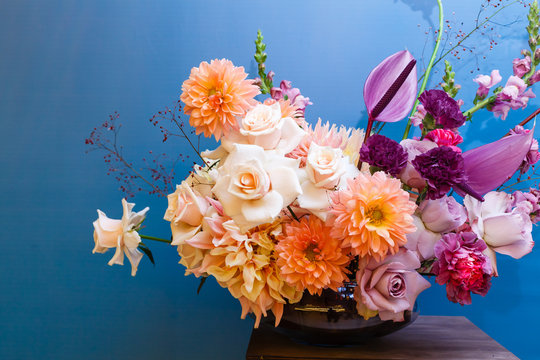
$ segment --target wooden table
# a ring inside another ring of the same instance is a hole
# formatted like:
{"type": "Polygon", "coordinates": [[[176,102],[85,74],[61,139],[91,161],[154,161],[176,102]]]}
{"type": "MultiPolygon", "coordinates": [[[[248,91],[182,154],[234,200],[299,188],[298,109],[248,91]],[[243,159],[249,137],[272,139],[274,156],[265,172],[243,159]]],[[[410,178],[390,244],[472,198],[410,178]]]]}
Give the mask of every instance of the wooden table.
{"type": "Polygon", "coordinates": [[[431,360],[438,359],[454,360],[459,359],[477,360],[488,359],[519,359],[464,317],[444,316],[420,316],[415,322],[408,327],[390,335],[375,339],[369,343],[361,346],[335,348],[311,346],[296,343],[281,335],[277,334],[265,328],[254,329],[250,341],[246,355],[246,360],[255,360],[314,359],[318,360],[337,359],[345,360],[372,359],[427,359],[431,360]]]}

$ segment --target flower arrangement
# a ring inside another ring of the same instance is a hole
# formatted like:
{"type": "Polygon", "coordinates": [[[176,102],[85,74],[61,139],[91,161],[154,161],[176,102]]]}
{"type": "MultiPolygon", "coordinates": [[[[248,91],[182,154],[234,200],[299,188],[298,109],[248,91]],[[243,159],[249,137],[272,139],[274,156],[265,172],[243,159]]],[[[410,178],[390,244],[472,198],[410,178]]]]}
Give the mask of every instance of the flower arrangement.
{"type": "MultiPolygon", "coordinates": [[[[369,116],[365,131],[320,121],[313,124],[306,119],[305,110],[312,102],[287,80],[274,87],[274,72],[266,72],[263,37],[260,32],[255,43],[259,78],[250,79],[244,69],[225,59],[202,62],[182,85],[182,93],[176,107],[159,113],[150,120],[155,125],[167,117],[177,128],[178,134],[159,125],[164,137],[179,136],[187,139],[200,160],[187,177],[173,189],[172,175],[159,165],[151,169],[151,180],[143,179],[154,194],[167,195],[168,205],[163,218],[171,224],[171,240],[139,234],[148,209],[134,213],[134,204],[122,199],[123,215],[121,220],[110,219],[100,210],[94,225],[94,252],[103,253],[112,247],[116,250],[108,265],[123,264],[125,254],[135,275],[144,253],[154,262],[151,251],[142,239],[162,241],[175,246],[187,274],[205,279],[212,276],[242,305],[242,318],[253,312],[257,323],[271,310],[279,324],[284,304],[298,302],[304,293],[319,294],[325,289],[337,290],[345,282],[357,282],[354,292],[358,313],[367,319],[377,315],[383,320],[403,321],[404,312],[412,309],[418,294],[431,285],[423,276],[434,276],[438,284],[445,285],[449,301],[471,305],[471,294],[486,295],[493,277],[498,277],[497,254],[520,258],[533,250],[532,225],[539,221],[540,191],[537,187],[511,191],[517,184],[533,180],[540,154],[532,129],[524,128],[540,111],[534,113],[495,142],[462,152],[460,128],[468,123],[476,112],[484,108],[504,120],[511,109],[525,108],[534,94],[531,87],[540,80],[538,39],[539,9],[536,0],[530,7],[528,18],[529,49],[513,62],[513,73],[502,87],[498,69],[474,79],[478,87],[471,109],[463,110],[464,100],[456,99],[459,89],[448,61],[441,88],[425,90],[442,32],[418,90],[416,61],[407,50],[390,55],[371,71],[364,85],[364,100],[369,116]],[[215,150],[201,152],[189,139],[191,132],[179,119],[181,104],[194,132],[221,142],[215,150]],[[405,134],[399,142],[381,134],[384,124],[407,121],[405,134]],[[408,138],[411,126],[419,128],[420,137],[408,138]]],[[[106,162],[124,163],[124,170],[115,172],[119,180],[127,184],[137,170],[122,157],[115,142],[104,139],[104,131],[117,132],[114,115],[101,128],[96,128],[86,141],[90,146],[107,151],[106,162]]]]}

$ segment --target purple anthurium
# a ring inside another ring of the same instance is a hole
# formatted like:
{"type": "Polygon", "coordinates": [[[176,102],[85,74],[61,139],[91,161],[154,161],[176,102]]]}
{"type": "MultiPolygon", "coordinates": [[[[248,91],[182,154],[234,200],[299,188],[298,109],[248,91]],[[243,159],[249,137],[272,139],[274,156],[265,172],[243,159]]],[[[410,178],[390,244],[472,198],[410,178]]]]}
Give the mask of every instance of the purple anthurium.
{"type": "MultiPolygon", "coordinates": [[[[476,192],[483,195],[496,188],[512,177],[522,163],[530,149],[532,144],[534,130],[534,126],[533,129],[525,133],[509,135],[499,140],[468,151],[463,154],[465,172],[467,176],[467,185],[476,192]]],[[[462,195],[462,191],[457,191],[462,195]]]]}
{"type": "MultiPolygon", "coordinates": [[[[385,59],[371,71],[364,85],[364,99],[368,112],[368,124],[365,132],[364,143],[370,135],[374,121],[391,122],[395,122],[402,119],[407,115],[414,103],[417,93],[416,61],[408,51],[404,50],[390,56],[385,59]]],[[[363,162],[359,162],[357,167],[361,168],[363,162]]]]}
{"type": "Polygon", "coordinates": [[[368,112],[370,121],[395,122],[405,118],[411,109],[416,98],[417,92],[417,84],[416,61],[408,51],[404,50],[390,56],[385,59],[371,71],[365,83],[363,93],[364,99],[368,112]]]}

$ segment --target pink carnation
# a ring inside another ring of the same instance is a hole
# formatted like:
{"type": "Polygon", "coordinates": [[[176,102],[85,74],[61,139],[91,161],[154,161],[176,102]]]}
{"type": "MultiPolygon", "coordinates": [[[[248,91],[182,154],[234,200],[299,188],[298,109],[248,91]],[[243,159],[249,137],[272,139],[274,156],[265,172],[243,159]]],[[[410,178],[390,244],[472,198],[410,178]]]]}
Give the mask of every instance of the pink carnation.
{"type": "Polygon", "coordinates": [[[463,142],[463,138],[458,134],[450,130],[440,129],[436,129],[429,132],[426,136],[426,138],[434,142],[439,146],[447,146],[451,147],[455,151],[461,153],[461,149],[455,146],[463,142]]]}
{"type": "Polygon", "coordinates": [[[433,266],[433,272],[437,275],[436,282],[441,285],[446,284],[447,296],[450,301],[459,303],[462,305],[471,304],[471,292],[485,297],[491,285],[492,268],[489,258],[482,253],[487,247],[486,243],[471,232],[465,232],[463,233],[451,233],[444,235],[435,246],[435,255],[437,259],[433,266]]]}

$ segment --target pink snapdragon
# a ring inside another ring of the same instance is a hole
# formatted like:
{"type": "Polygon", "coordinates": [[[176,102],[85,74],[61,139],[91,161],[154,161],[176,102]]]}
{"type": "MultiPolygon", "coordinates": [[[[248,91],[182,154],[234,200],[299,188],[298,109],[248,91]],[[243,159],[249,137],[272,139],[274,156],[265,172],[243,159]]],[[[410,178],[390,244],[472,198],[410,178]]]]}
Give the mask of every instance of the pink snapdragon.
{"type": "Polygon", "coordinates": [[[525,58],[521,59],[517,58],[513,60],[513,71],[514,75],[520,78],[521,78],[529,72],[531,68],[531,60],[530,56],[525,56],[525,58]]]}
{"type": "Polygon", "coordinates": [[[275,100],[280,100],[286,98],[294,105],[303,112],[308,105],[312,105],[309,98],[301,95],[299,88],[293,88],[290,81],[286,80],[282,80],[279,88],[275,87],[272,88],[270,93],[272,98],[275,100]]]}
{"type": "Polygon", "coordinates": [[[535,224],[540,221],[540,216],[538,216],[540,213],[540,190],[532,188],[527,192],[517,191],[512,194],[512,200],[513,198],[512,206],[516,207],[522,211],[528,213],[532,223],[535,224]]]}
{"type": "Polygon", "coordinates": [[[488,94],[490,89],[501,81],[503,80],[498,70],[493,70],[490,75],[478,75],[473,81],[477,83],[479,87],[477,91],[477,96],[480,98],[485,98],[488,94]]]}
{"type": "Polygon", "coordinates": [[[505,120],[510,109],[516,110],[520,108],[525,108],[530,98],[534,98],[536,97],[530,88],[527,91],[527,85],[523,80],[516,76],[510,76],[503,90],[498,94],[494,105],[491,110],[495,116],[501,116],[502,119],[505,120]]]}
{"type": "Polygon", "coordinates": [[[428,139],[434,142],[439,146],[450,146],[453,150],[461,153],[462,151],[457,145],[463,142],[463,138],[458,134],[450,130],[442,129],[436,129],[431,131],[426,135],[426,139],[428,139]]]}
{"type": "Polygon", "coordinates": [[[472,303],[470,292],[484,296],[486,295],[491,285],[491,280],[492,268],[489,258],[482,253],[487,247],[486,243],[471,232],[464,233],[451,233],[444,235],[440,241],[435,245],[435,254],[438,260],[434,263],[433,272],[437,275],[436,282],[441,285],[446,284],[447,296],[450,301],[459,303],[462,305],[468,305],[472,303]]]}

